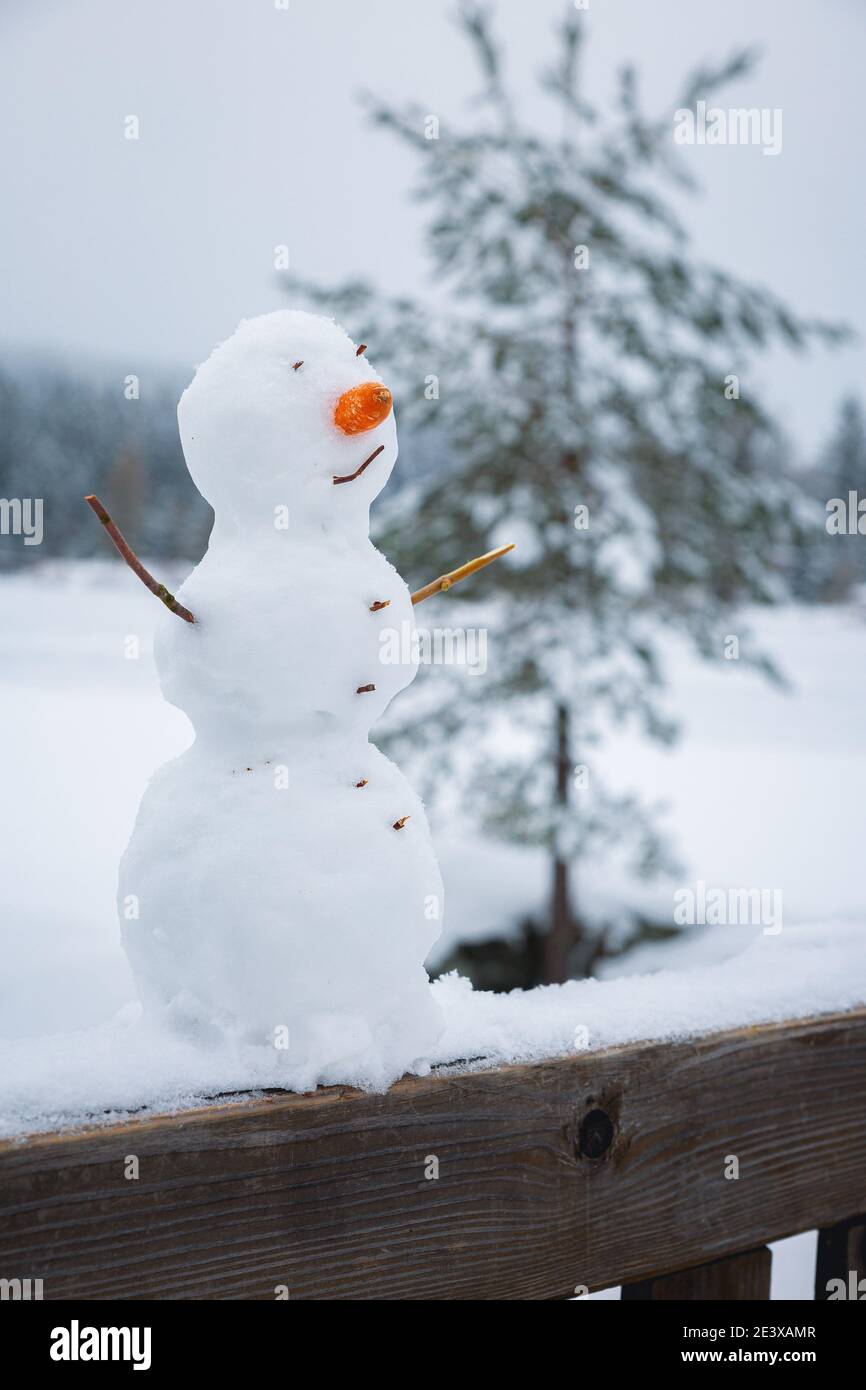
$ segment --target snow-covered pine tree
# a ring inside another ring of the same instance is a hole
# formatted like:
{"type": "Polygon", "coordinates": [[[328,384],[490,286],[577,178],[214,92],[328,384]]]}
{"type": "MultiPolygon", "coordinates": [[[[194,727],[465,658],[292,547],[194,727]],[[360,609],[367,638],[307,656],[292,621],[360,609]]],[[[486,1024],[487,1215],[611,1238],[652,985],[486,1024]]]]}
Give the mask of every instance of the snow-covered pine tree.
{"type": "Polygon", "coordinates": [[[838,329],[800,321],[772,295],[698,261],[662,187],[689,187],[673,142],[673,113],[749,70],[749,53],[695,73],[672,107],[656,120],[642,114],[634,70],[624,70],[610,111],[591,109],[581,91],[582,20],[575,12],[560,28],[555,62],[540,81],[562,116],[555,137],[522,123],[506,82],[487,6],[464,2],[458,19],[479,63],[484,90],[471,124],[432,123],[428,107],[369,101],[371,117],[415,151],[419,168],[416,195],[429,212],[426,240],[430,269],[427,295],[388,301],[380,287],[357,283],[304,289],[373,344],[395,390],[404,437],[425,428],[437,436],[449,466],[428,470],[399,493],[380,541],[404,573],[426,578],[506,540],[519,542],[514,554],[473,582],[485,606],[496,656],[484,680],[462,682],[454,699],[435,693],[435,718],[426,707],[400,730],[415,751],[432,737],[440,766],[448,751],[494,831],[550,852],[551,892],[543,974],[552,982],[589,969],[600,945],[578,912],[575,878],[579,863],[611,843],[630,846],[641,872],[653,872],[664,854],[650,811],[604,789],[597,750],[609,720],[636,719],[653,738],[672,736],[656,702],[661,683],[657,646],[661,629],[680,629],[709,657],[721,657],[732,610],[744,603],[771,603],[783,594],[783,570],[797,526],[792,481],[780,473],[777,436],[755,397],[748,371],[750,354],[777,338],[798,349],[810,338],[835,339],[838,329]],[[502,714],[519,733],[510,755],[501,735],[485,737],[502,714]]]}

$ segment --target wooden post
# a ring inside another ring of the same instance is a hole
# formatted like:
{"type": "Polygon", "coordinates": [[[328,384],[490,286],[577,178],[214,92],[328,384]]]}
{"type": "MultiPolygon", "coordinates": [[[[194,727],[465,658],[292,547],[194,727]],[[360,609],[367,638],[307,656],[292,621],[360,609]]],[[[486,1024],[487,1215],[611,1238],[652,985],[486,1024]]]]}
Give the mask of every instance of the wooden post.
{"type": "Polygon", "coordinates": [[[769,1248],[763,1246],[754,1250],[734,1255],[670,1274],[623,1286],[621,1298],[626,1301],[762,1301],[769,1300],[772,1256],[769,1248]]]}
{"type": "Polygon", "coordinates": [[[819,1230],[816,1266],[815,1301],[828,1301],[846,1299],[866,1299],[866,1216],[860,1216],[819,1230]]]}

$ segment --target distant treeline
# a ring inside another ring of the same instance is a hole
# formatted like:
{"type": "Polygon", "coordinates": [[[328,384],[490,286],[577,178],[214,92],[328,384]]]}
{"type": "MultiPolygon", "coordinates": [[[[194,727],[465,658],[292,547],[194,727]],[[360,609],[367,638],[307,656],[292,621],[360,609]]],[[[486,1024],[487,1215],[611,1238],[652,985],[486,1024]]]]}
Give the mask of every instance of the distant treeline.
{"type": "MultiPolygon", "coordinates": [[[[82,498],[95,491],[118,521],[136,551],[147,556],[196,561],[205,550],[213,515],[188,477],[178,436],[175,406],[187,380],[169,374],[142,387],[138,398],[127,398],[123,378],[95,380],[61,368],[16,368],[0,363],[0,498],[43,498],[43,542],[37,546],[25,546],[17,535],[0,535],[0,570],[60,557],[107,557],[106,540],[82,498]]],[[[829,536],[822,521],[827,500],[855,493],[866,500],[866,416],[857,398],[844,398],[827,441],[812,462],[797,475],[805,503],[812,502],[814,541],[796,555],[793,591],[804,601],[831,602],[845,600],[855,586],[866,583],[866,533],[829,536]]],[[[390,490],[449,465],[444,444],[427,432],[408,437],[405,428],[401,431],[401,467],[396,470],[390,490]]]]}
{"type": "MultiPolygon", "coordinates": [[[[83,496],[95,491],[115,518],[137,553],[148,556],[198,560],[205,550],[214,515],[189,478],[179,440],[176,413],[177,401],[188,380],[167,374],[159,381],[142,382],[138,398],[127,398],[124,378],[93,380],[59,368],[15,368],[0,363],[0,498],[43,498],[43,542],[27,547],[17,535],[0,535],[0,570],[60,557],[106,557],[111,551],[83,496]]],[[[401,431],[401,466],[395,473],[391,489],[441,463],[442,449],[429,437],[410,439],[401,431]]]]}
{"type": "Polygon", "coordinates": [[[58,368],[23,371],[0,366],[0,497],[43,498],[43,540],[40,546],[25,547],[10,536],[0,537],[0,567],[7,568],[48,558],[106,556],[106,541],[82,497],[95,491],[115,515],[135,550],[149,556],[198,558],[204,552],[213,516],[193,485],[185,467],[177,430],[176,403],[184,383],[167,379],[143,389],[139,399],[125,399],[123,378],[109,385],[77,377],[58,368]]]}

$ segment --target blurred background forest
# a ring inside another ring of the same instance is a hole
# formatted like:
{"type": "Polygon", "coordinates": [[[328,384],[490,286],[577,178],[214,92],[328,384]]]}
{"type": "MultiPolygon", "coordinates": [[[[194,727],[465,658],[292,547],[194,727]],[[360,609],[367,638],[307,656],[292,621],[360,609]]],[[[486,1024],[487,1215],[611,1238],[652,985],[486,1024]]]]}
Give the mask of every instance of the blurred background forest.
{"type": "MultiPolygon", "coordinates": [[[[856,238],[843,216],[810,193],[824,152],[804,141],[816,90],[791,85],[811,9],[770,0],[706,25],[673,0],[634,61],[639,6],[541,5],[534,21],[512,4],[443,6],[433,25],[434,59],[415,40],[411,80],[394,62],[408,35],[385,0],[369,16],[392,29],[388,52],[353,55],[354,30],[335,39],[343,102],[308,122],[297,108],[270,111],[256,134],[239,104],[274,47],[275,14],[244,22],[233,5],[218,7],[206,41],[225,54],[244,35],[227,115],[211,89],[211,127],[182,96],[183,63],[162,55],[172,20],[161,6],[92,121],[115,120],[143,106],[142,145],[156,129],[157,155],[125,185],[97,149],[88,177],[118,191],[124,220],[86,218],[78,266],[65,254],[45,289],[11,289],[0,353],[0,498],[44,498],[44,539],[37,547],[0,535],[0,587],[10,743],[26,728],[29,681],[102,683],[101,718],[120,748],[130,738],[119,649],[129,631],[149,642],[150,611],[80,499],[97,491],[140,555],[172,583],[204,553],[212,518],[185,471],[174,411],[195,362],[244,315],[300,302],[339,317],[396,393],[400,462],[374,516],[374,537],[413,586],[496,544],[515,539],[517,551],[466,591],[428,605],[424,622],[485,629],[492,652],[484,678],[449,669],[426,671],[385,720],[381,739],[428,795],[449,885],[449,922],[436,968],[457,967],[483,987],[525,986],[616,968],[620,958],[656,967],[658,943],[676,943],[671,891],[698,878],[759,886],[783,882],[795,918],[863,905],[848,855],[854,788],[827,812],[836,773],[866,751],[857,676],[866,598],[866,537],[827,534],[827,500],[866,494],[866,415],[860,390],[862,284],[841,289],[830,268],[856,238]],[[672,139],[673,111],[697,102],[778,107],[784,92],[785,146],[774,159],[757,149],[679,150],[672,139]],[[255,212],[260,260],[253,303],[208,245],[210,205],[226,215],[242,159],[260,159],[259,178],[304,191],[280,217],[239,197],[237,241],[255,212]],[[736,251],[756,235],[752,189],[772,183],[783,160],[799,169],[800,206],[763,204],[764,259],[736,251]],[[172,273],[158,279],[173,237],[168,211],[195,198],[197,161],[213,181],[199,208],[200,255],[178,244],[172,273]],[[78,352],[70,341],[97,272],[82,243],[96,235],[112,289],[93,295],[93,339],[78,352]],[[831,842],[837,854],[824,879],[801,877],[831,842]],[[174,107],[156,108],[147,79],[166,78],[174,107]],[[341,143],[341,202],[327,187],[341,143]],[[293,228],[288,270],[279,255],[287,225],[293,228]],[[127,339],[126,318],[137,312],[144,329],[127,339]],[[149,205],[144,241],[132,226],[149,205]],[[177,302],[197,331],[174,323],[177,302]],[[738,636],[737,674],[725,643],[738,636]],[[699,221],[706,194],[715,222],[699,221]],[[769,35],[765,65],[754,44],[769,35]]],[[[148,745],[121,792],[104,784],[83,818],[98,843],[109,818],[122,827],[143,776],[188,735],[178,722],[148,745]]],[[[297,65],[332,32],[298,5],[283,59],[311,102],[297,65]]],[[[14,889],[16,846],[10,840],[7,881],[21,920],[74,913],[72,888],[40,909],[27,880],[14,889]]],[[[152,669],[136,721],[159,719],[152,669]]],[[[73,845],[72,812],[56,821],[57,841],[73,845]]],[[[833,0],[852,35],[863,36],[849,5],[833,0]]],[[[195,25],[177,35],[180,54],[195,51],[195,25]]],[[[25,261],[28,216],[22,213],[16,248],[25,261]]]]}
{"type": "MultiPolygon", "coordinates": [[[[131,408],[114,374],[79,374],[72,365],[18,360],[9,354],[0,357],[0,497],[40,497],[44,500],[45,532],[41,546],[0,545],[0,570],[9,571],[59,558],[105,558],[105,541],[80,503],[85,491],[96,490],[120,519],[136,550],[153,558],[192,563],[205,552],[213,515],[188,478],[177,433],[176,403],[188,380],[178,370],[149,381],[146,395],[131,408]]],[[[794,495],[809,506],[811,539],[792,555],[787,573],[794,593],[808,603],[845,602],[866,579],[866,548],[852,535],[831,547],[824,544],[827,499],[847,496],[849,489],[866,496],[866,418],[861,398],[854,394],[842,397],[828,418],[825,441],[809,452],[781,432],[777,465],[794,495]]],[[[396,490],[425,475],[446,473],[455,465],[447,440],[401,426],[401,463],[389,486],[396,490]]]]}

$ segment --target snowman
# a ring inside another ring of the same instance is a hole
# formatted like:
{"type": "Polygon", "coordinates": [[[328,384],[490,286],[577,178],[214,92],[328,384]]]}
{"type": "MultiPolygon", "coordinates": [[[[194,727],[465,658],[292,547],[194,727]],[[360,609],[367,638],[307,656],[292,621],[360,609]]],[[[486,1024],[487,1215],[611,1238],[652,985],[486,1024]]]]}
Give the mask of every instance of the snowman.
{"type": "MultiPolygon", "coordinates": [[[[395,466],[397,442],[391,395],[359,346],[331,319],[287,310],[244,321],[198,370],[177,407],[180,433],[189,473],[216,515],[207,553],[174,598],[143,569],[96,498],[87,498],[127,560],[166,605],[154,646],[163,695],[188,715],[197,735],[188,751],[158,771],[147,788],[118,874],[122,937],[146,1012],[204,1042],[256,1043],[282,1049],[285,1084],[300,1089],[342,1081],[380,1089],[405,1072],[423,1073],[443,1025],[423,964],[442,927],[443,887],[422,803],[397,767],[369,741],[371,726],[418,672],[414,643],[400,643],[401,660],[382,661],[385,629],[413,629],[413,601],[405,582],[369,539],[369,508],[395,466]]],[[[484,558],[426,587],[422,597],[488,561],[484,558]]]]}

